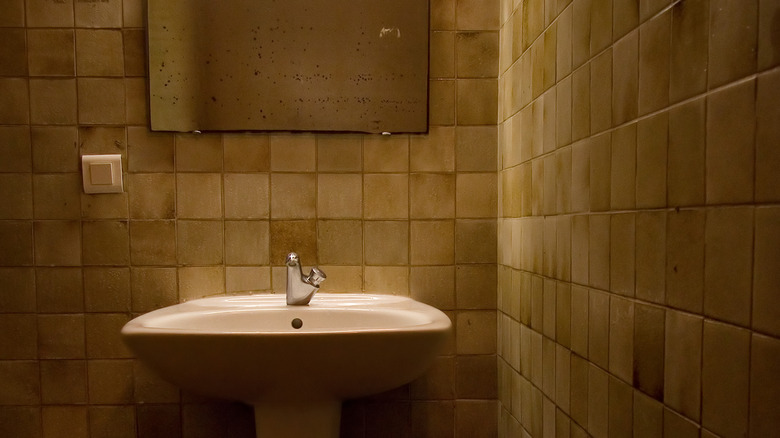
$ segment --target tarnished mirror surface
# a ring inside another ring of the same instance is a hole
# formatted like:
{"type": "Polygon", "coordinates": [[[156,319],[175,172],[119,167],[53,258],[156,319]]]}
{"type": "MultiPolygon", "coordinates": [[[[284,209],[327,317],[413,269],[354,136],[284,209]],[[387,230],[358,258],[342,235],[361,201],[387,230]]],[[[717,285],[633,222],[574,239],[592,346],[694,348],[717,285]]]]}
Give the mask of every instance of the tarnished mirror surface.
{"type": "Polygon", "coordinates": [[[248,130],[394,132],[427,132],[428,88],[428,0],[148,0],[148,14],[151,126],[153,130],[169,131],[248,130]]]}

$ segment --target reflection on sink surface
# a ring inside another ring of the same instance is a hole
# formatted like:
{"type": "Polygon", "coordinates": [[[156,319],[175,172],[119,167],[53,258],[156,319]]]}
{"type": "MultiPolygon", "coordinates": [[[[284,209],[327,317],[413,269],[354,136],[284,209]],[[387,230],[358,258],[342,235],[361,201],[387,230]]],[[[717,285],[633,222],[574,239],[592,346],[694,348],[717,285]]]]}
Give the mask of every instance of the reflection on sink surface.
{"type": "Polygon", "coordinates": [[[450,335],[451,321],[439,310],[406,297],[386,295],[318,293],[308,306],[286,306],[284,295],[221,296],[195,300],[150,312],[129,322],[122,330],[123,338],[139,359],[158,372],[161,376],[185,389],[209,396],[242,401],[254,405],[259,436],[334,436],[338,436],[338,420],[333,430],[322,424],[313,428],[284,432],[285,423],[299,423],[305,412],[312,411],[315,423],[338,414],[341,400],[360,397],[388,390],[414,380],[428,368],[450,335]],[[328,429],[332,432],[307,435],[310,430],[328,429]],[[263,435],[262,425],[273,432],[263,435]]]}

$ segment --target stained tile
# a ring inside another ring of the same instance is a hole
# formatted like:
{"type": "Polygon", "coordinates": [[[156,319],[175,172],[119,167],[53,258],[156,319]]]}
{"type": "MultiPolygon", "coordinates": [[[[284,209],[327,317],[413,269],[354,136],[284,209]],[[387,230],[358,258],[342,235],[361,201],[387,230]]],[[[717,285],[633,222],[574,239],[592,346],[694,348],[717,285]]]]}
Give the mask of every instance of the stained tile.
{"type": "Polygon", "coordinates": [[[664,382],[664,366],[665,313],[663,308],[637,303],[634,310],[633,371],[633,384],[641,391],[657,400],[663,400],[664,382]]]}

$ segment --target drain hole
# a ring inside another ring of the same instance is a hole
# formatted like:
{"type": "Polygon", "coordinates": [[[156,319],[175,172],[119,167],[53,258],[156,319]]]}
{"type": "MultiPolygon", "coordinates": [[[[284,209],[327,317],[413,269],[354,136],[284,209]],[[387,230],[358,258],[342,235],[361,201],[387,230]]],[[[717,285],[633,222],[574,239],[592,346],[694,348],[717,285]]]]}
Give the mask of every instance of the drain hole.
{"type": "Polygon", "coordinates": [[[295,329],[299,329],[303,326],[303,322],[302,320],[298,318],[294,318],[291,323],[292,327],[295,329]]]}

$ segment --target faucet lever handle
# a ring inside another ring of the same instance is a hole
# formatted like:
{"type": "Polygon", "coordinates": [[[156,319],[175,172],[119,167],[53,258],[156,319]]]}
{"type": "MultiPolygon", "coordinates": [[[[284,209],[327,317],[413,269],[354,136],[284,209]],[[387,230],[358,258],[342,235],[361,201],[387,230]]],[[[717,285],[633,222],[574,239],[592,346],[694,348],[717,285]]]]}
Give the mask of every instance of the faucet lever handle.
{"type": "Polygon", "coordinates": [[[306,280],[310,285],[317,287],[326,279],[326,274],[316,267],[313,267],[310,272],[306,280]]]}

